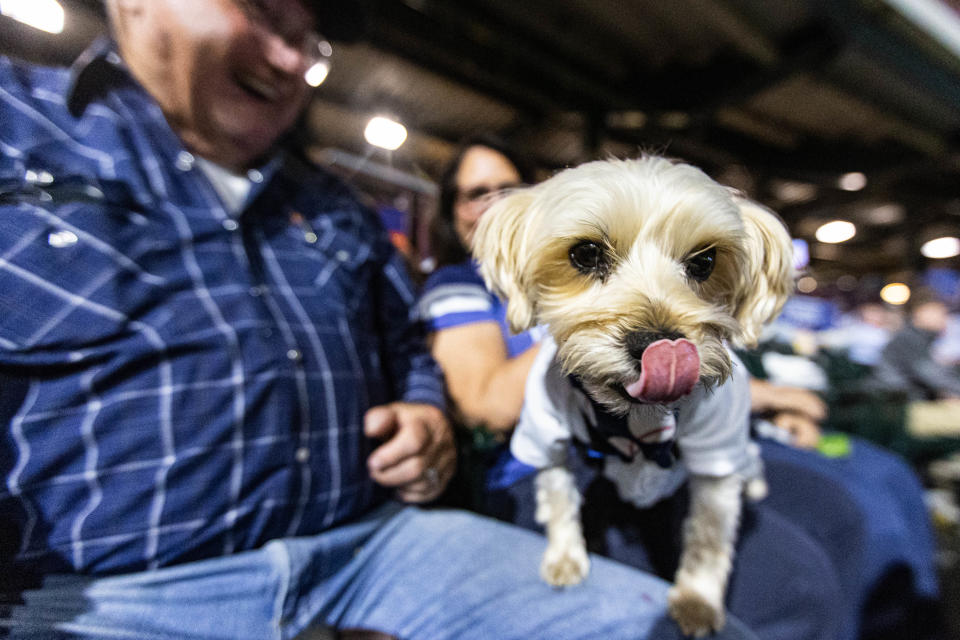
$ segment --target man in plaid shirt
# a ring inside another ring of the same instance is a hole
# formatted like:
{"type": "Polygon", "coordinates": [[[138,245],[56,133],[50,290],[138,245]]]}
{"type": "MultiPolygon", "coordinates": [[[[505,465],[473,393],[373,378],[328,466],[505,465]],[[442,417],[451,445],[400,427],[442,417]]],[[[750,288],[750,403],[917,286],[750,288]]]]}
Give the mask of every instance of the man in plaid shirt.
{"type": "MultiPolygon", "coordinates": [[[[71,69],[38,68],[0,59],[0,592],[0,627],[13,637],[290,638],[313,624],[374,629],[408,638],[680,637],[665,615],[665,585],[652,577],[597,559],[588,585],[554,594],[536,575],[541,543],[535,536],[467,514],[408,506],[437,498],[454,472],[455,458],[438,368],[427,354],[411,310],[415,292],[379,221],[341,183],[298,154],[290,132],[310,96],[303,74],[321,58],[322,35],[345,36],[357,25],[356,3],[298,0],[107,0],[112,38],[95,43],[71,69]]],[[[750,637],[734,620],[726,632],[730,638],[750,637]]]]}

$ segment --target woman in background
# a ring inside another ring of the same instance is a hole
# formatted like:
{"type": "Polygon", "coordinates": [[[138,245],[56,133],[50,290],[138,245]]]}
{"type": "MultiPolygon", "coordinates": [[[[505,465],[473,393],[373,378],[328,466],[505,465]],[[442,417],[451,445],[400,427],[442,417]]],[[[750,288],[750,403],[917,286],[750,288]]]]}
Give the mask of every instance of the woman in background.
{"type": "MultiPolygon", "coordinates": [[[[491,136],[474,136],[462,144],[442,175],[439,208],[430,226],[431,247],[437,266],[425,283],[420,309],[429,326],[432,353],[445,372],[448,390],[454,404],[460,429],[461,472],[452,489],[455,502],[481,510],[489,474],[502,466],[513,468],[507,444],[522,407],[525,381],[537,351],[535,331],[513,335],[506,326],[505,307],[497,297],[487,290],[468,251],[476,223],[486,209],[509,190],[533,182],[533,172],[505,143],[491,136]]],[[[529,471],[525,468],[516,468],[517,473],[494,481],[495,486],[507,486],[529,471]]]]}

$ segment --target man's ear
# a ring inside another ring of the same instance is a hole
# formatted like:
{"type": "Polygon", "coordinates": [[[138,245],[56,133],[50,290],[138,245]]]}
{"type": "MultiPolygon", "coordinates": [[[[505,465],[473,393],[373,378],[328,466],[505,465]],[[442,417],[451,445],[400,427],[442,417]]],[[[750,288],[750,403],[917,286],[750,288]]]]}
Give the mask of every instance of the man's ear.
{"type": "Polygon", "coordinates": [[[514,333],[526,330],[535,326],[535,306],[524,279],[523,270],[525,247],[526,212],[533,200],[533,195],[527,190],[518,190],[498,201],[480,218],[474,235],[472,253],[480,264],[480,271],[488,288],[507,303],[507,320],[514,333]]]}
{"type": "Polygon", "coordinates": [[[740,209],[746,236],[745,244],[747,261],[734,301],[734,314],[741,327],[740,335],[735,341],[740,346],[755,346],[759,338],[764,324],[776,316],[793,291],[794,285],[793,248],[791,239],[783,223],[775,213],[751,201],[737,197],[736,201],[740,209]]]}

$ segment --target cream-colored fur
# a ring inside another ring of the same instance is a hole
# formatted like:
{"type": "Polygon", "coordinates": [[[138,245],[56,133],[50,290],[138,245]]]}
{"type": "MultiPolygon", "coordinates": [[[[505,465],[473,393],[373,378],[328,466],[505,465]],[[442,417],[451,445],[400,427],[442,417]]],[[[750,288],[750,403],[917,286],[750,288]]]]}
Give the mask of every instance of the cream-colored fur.
{"type": "MultiPolygon", "coordinates": [[[[557,357],[564,372],[577,374],[587,392],[611,413],[623,416],[638,408],[622,388],[638,375],[639,362],[627,349],[627,336],[638,333],[682,336],[695,345],[700,359],[699,380],[707,386],[722,384],[733,369],[725,344],[753,345],[764,323],[778,313],[793,286],[792,247],[786,230],[773,213],[743,198],[694,167],[655,156],[638,159],[592,162],[560,173],[542,184],[512,193],[492,207],[479,222],[473,248],[488,286],[507,301],[507,319],[515,331],[546,324],[558,345],[557,357]],[[701,282],[693,263],[708,250],[714,253],[713,270],[701,282]],[[582,245],[601,258],[586,269],[576,249],[582,245]]],[[[699,636],[723,627],[725,587],[732,562],[745,479],[734,475],[719,478],[694,476],[691,480],[692,505],[685,526],[683,555],[669,599],[670,611],[685,633],[699,636]]],[[[537,476],[538,521],[547,526],[548,546],[541,573],[553,585],[578,583],[587,573],[588,563],[579,521],[580,498],[567,470],[551,467],[537,476]]],[[[766,491],[762,481],[752,480],[750,494],[760,496],[766,491]]]]}

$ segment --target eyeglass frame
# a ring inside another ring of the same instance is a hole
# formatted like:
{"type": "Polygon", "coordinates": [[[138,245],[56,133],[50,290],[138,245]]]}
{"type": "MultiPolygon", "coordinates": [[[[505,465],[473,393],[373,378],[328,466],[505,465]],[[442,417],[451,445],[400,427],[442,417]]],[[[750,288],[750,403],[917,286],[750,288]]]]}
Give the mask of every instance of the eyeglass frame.
{"type": "Polygon", "coordinates": [[[457,194],[456,198],[458,203],[463,204],[474,205],[481,202],[486,202],[495,197],[497,198],[502,197],[511,191],[529,186],[520,182],[508,182],[493,186],[479,185],[470,189],[464,190],[457,187],[457,194]]]}
{"type": "Polygon", "coordinates": [[[306,61],[304,71],[308,70],[315,65],[322,62],[329,64],[328,60],[332,53],[332,48],[328,40],[316,29],[311,29],[305,32],[301,38],[302,42],[294,42],[291,34],[283,32],[276,17],[271,17],[270,4],[269,0],[231,0],[232,4],[238,8],[244,16],[248,23],[266,34],[280,38],[286,45],[299,51],[306,61]]]}

